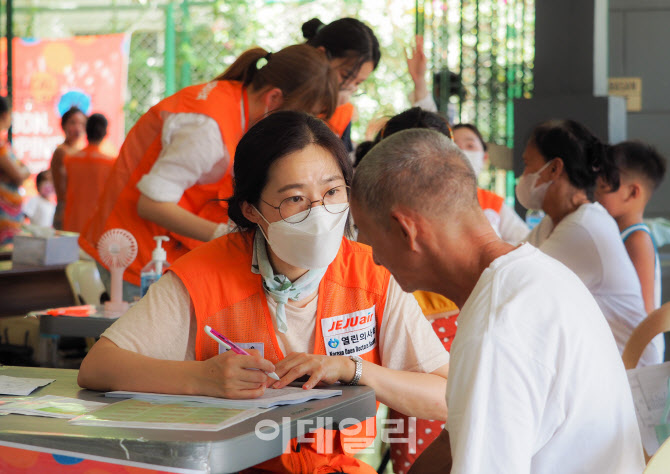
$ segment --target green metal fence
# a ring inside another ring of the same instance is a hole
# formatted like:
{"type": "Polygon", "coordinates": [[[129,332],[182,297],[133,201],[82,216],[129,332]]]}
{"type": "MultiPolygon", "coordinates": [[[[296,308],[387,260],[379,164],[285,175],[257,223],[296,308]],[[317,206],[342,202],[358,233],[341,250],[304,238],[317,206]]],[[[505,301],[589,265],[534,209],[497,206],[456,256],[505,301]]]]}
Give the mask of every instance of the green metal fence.
{"type": "MultiPolygon", "coordinates": [[[[432,50],[432,69],[448,71],[452,76],[445,74],[440,77],[438,102],[441,110],[451,109],[454,123],[467,122],[475,124],[489,142],[512,147],[514,138],[513,103],[514,99],[531,96],[533,84],[534,36],[534,0],[442,0],[429,2],[417,0],[415,9],[417,13],[417,32],[425,34],[432,50]]],[[[509,203],[513,203],[514,175],[510,172],[493,172],[480,178],[480,184],[487,185],[507,197],[509,203]]]]}

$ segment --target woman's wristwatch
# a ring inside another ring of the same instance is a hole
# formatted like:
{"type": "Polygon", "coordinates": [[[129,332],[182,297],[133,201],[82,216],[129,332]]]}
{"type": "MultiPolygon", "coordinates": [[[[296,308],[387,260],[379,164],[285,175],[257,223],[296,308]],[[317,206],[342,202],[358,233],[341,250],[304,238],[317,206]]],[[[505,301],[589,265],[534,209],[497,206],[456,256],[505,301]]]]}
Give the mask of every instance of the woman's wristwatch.
{"type": "Polygon", "coordinates": [[[362,369],[363,363],[362,365],[363,360],[359,356],[353,355],[348,357],[355,363],[355,373],[353,379],[347,384],[354,386],[358,384],[362,375],[362,369]]]}

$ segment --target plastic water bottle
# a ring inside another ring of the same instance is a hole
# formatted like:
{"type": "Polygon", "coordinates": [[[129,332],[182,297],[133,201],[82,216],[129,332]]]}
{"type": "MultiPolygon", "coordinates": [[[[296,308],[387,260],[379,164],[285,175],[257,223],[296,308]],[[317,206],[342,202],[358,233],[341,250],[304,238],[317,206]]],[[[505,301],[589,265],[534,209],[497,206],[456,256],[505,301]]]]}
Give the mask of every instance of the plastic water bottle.
{"type": "Polygon", "coordinates": [[[528,209],[525,215],[525,221],[528,226],[531,230],[542,220],[545,214],[542,210],[536,210],[528,209]]]}
{"type": "Polygon", "coordinates": [[[158,280],[169,266],[169,264],[166,260],[166,252],[161,246],[163,241],[167,241],[170,239],[166,236],[155,236],[156,246],[152,253],[152,260],[141,269],[141,289],[140,296],[143,297],[148,292],[149,286],[158,280]]]}

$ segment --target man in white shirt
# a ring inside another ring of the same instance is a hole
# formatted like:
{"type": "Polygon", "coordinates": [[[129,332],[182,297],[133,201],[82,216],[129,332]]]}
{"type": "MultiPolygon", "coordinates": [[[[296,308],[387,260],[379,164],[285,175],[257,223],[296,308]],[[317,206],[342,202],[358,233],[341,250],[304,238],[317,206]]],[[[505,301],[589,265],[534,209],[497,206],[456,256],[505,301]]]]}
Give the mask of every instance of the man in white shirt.
{"type": "Polygon", "coordinates": [[[372,246],[376,261],[388,268],[405,291],[426,290],[439,293],[454,301],[461,309],[456,337],[453,341],[447,392],[448,418],[446,430],[414,465],[412,472],[505,473],[630,473],[643,471],[644,461],[631,393],[615,341],[599,307],[583,283],[567,267],[527,244],[515,247],[499,239],[478,206],[474,172],[459,149],[439,133],[421,128],[396,133],[373,148],[357,168],[352,188],[351,210],[360,232],[372,246]],[[447,458],[450,447],[453,463],[447,458]]]}

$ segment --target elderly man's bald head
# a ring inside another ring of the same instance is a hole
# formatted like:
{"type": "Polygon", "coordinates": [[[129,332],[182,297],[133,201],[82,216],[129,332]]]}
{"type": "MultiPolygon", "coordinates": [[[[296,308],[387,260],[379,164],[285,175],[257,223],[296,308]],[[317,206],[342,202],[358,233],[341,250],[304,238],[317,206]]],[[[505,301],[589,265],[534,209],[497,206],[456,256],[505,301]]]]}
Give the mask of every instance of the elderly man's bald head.
{"type": "Polygon", "coordinates": [[[360,205],[367,209],[380,223],[386,225],[391,209],[398,204],[408,207],[426,216],[437,216],[456,215],[478,206],[476,178],[471,166],[462,152],[450,139],[436,131],[424,129],[409,129],[394,134],[383,140],[368,152],[357,168],[354,177],[352,188],[353,199],[360,205]]]}

